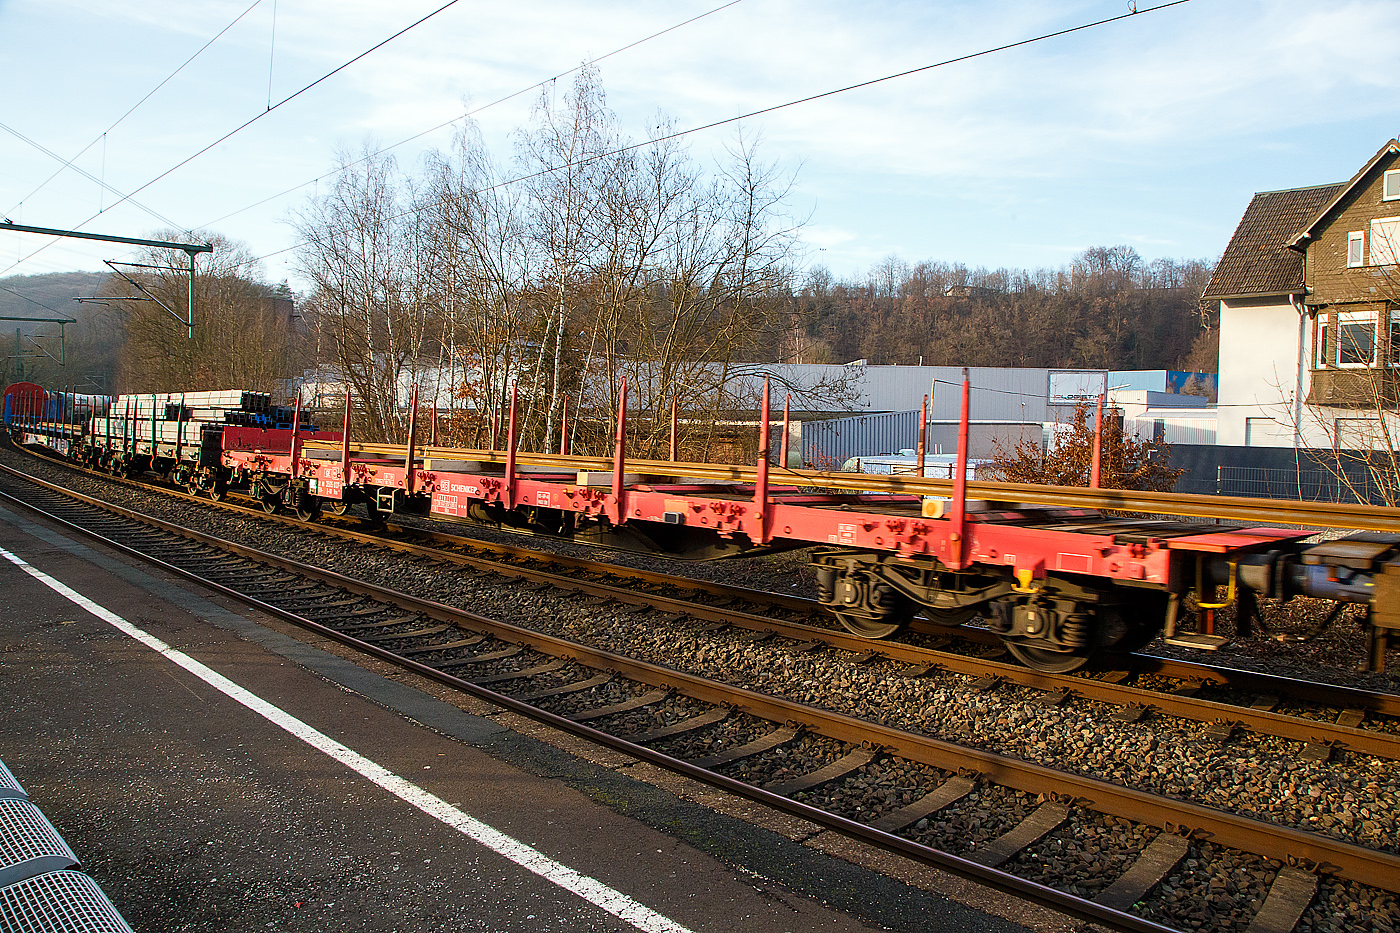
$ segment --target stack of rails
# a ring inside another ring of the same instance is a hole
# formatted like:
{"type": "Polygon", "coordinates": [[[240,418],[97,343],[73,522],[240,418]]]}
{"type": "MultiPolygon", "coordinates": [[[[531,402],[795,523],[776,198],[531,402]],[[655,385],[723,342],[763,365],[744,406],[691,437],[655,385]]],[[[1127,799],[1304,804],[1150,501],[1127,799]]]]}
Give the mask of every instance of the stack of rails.
{"type": "Polygon", "coordinates": [[[90,426],[92,446],[144,456],[154,456],[159,459],[207,461],[217,465],[221,444],[222,431],[225,425],[262,426],[270,418],[271,398],[267,393],[233,391],[124,395],[113,398],[107,417],[95,419],[90,426]]]}

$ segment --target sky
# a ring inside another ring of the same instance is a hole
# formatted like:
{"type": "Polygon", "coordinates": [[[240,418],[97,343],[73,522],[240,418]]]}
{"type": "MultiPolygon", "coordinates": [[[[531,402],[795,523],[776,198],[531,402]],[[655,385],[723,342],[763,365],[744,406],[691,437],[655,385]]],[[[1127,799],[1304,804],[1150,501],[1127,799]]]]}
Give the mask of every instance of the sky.
{"type": "MultiPolygon", "coordinates": [[[[0,215],[19,224],[146,238],[168,228],[213,232],[241,243],[260,258],[266,280],[300,287],[292,215],[326,186],[339,152],[391,146],[399,166],[415,172],[427,151],[446,148],[469,110],[499,162],[510,161],[513,133],[527,124],[542,83],[593,60],[625,134],[641,140],[662,114],[682,130],[1128,13],[1125,2],[805,0],[674,0],[670,3],[460,0],[276,109],[267,109],[442,6],[445,0],[0,0],[0,61],[9,86],[0,98],[0,215]],[[191,160],[193,155],[253,118],[259,119],[191,160]]],[[[1400,7],[1394,0],[1195,0],[1153,12],[1153,0],[1136,0],[1134,16],[745,119],[741,131],[761,139],[760,154],[794,176],[788,211],[805,222],[799,262],[850,280],[888,256],[998,268],[1059,268],[1087,246],[1130,244],[1147,260],[1218,258],[1253,192],[1346,180],[1400,129],[1400,7]]],[[[133,258],[128,246],[0,232],[0,277],[104,268],[101,261],[133,258]]],[[[735,143],[735,123],[685,137],[692,156],[711,166],[735,143]]]]}

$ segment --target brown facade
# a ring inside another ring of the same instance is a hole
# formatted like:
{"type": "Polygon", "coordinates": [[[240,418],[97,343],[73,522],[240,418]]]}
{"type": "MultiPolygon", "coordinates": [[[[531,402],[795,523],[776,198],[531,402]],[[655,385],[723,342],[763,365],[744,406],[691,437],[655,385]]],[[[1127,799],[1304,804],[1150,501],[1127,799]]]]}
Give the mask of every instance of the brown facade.
{"type": "Polygon", "coordinates": [[[1303,254],[1304,302],[1312,319],[1309,351],[1311,376],[1306,402],[1311,405],[1363,408],[1394,407],[1400,372],[1400,268],[1395,259],[1400,256],[1400,148],[1393,139],[1296,235],[1290,246],[1303,254]],[[1392,199],[1384,198],[1385,173],[1398,172],[1391,180],[1392,199]]]}
{"type": "Polygon", "coordinates": [[[1400,220],[1400,199],[1382,200],[1384,172],[1400,169],[1400,153],[1386,153],[1373,167],[1366,178],[1351,186],[1330,210],[1325,220],[1314,225],[1315,234],[1306,242],[1304,250],[1304,278],[1310,291],[1307,301],[1308,306],[1322,306],[1400,297],[1400,279],[1394,264],[1372,264],[1373,221],[1400,220]],[[1363,236],[1363,265],[1352,267],[1348,265],[1348,240],[1357,232],[1363,236]]]}

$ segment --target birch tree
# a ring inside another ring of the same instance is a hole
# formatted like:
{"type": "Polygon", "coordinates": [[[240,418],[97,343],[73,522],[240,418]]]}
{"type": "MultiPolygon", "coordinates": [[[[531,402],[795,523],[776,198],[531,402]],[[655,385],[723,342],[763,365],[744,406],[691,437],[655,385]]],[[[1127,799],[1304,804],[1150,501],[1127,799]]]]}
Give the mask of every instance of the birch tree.
{"type": "MultiPolygon", "coordinates": [[[[260,269],[246,247],[216,234],[203,238],[215,248],[198,259],[193,292],[194,320],[193,337],[171,312],[187,315],[190,303],[190,281],[184,255],[156,249],[143,251],[135,264],[118,266],[124,275],[110,275],[100,292],[110,308],[110,320],[123,334],[116,389],[122,392],[171,392],[242,388],[269,392],[277,381],[289,378],[300,360],[300,339],[293,325],[291,300],[277,301],[274,289],[263,281],[260,269]]],[[[179,239],[183,234],[165,230],[154,236],[168,240],[179,239]]]]}

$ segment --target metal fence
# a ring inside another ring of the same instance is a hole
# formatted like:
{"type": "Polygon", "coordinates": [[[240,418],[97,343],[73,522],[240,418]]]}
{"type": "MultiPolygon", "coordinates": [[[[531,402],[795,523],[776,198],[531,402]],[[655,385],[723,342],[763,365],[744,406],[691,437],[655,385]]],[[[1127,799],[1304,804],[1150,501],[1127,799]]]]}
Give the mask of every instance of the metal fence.
{"type": "Polygon", "coordinates": [[[1385,493],[1370,470],[1360,465],[1348,466],[1335,472],[1318,468],[1280,469],[1218,466],[1215,492],[1219,495],[1358,504],[1386,505],[1385,493]]]}

